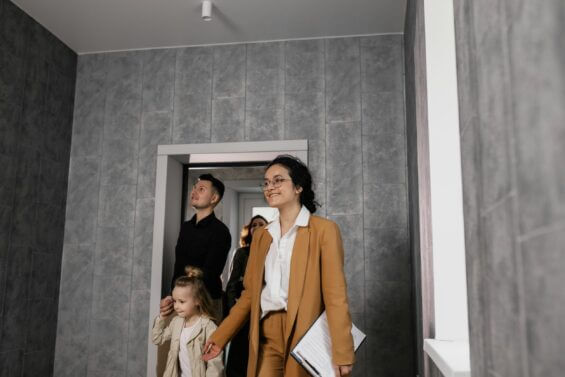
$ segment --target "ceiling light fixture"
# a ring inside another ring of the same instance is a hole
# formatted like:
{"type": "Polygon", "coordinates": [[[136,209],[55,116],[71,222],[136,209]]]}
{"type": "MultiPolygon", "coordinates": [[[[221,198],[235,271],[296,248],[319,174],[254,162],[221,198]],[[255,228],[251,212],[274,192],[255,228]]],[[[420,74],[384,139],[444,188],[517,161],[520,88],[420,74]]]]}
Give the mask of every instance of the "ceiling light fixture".
{"type": "Polygon", "coordinates": [[[211,21],[212,17],[211,16],[212,8],[212,4],[210,0],[204,0],[202,3],[202,19],[205,21],[211,21]]]}

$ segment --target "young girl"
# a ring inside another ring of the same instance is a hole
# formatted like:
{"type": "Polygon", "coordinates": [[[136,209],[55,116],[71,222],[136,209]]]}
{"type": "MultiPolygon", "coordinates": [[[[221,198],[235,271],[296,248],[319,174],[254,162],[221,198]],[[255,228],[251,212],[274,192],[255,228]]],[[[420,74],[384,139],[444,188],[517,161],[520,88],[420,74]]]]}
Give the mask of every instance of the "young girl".
{"type": "Polygon", "coordinates": [[[163,377],[215,377],[224,376],[223,364],[221,355],[206,362],[201,359],[204,344],[217,327],[214,322],[211,299],[201,279],[190,275],[177,278],[172,294],[176,315],[167,327],[165,318],[159,315],[155,320],[152,332],[152,340],[154,344],[160,345],[171,339],[169,352],[163,377]]]}

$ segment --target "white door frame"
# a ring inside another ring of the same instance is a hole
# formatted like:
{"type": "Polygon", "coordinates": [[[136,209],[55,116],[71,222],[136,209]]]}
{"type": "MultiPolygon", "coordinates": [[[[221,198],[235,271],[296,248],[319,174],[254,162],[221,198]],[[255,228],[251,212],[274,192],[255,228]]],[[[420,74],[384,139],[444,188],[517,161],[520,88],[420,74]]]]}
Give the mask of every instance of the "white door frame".
{"type": "MultiPolygon", "coordinates": [[[[174,251],[180,228],[182,185],[182,165],[188,163],[208,163],[270,161],[280,154],[289,154],[299,158],[306,164],[308,160],[308,145],[307,140],[287,140],[283,141],[267,141],[197,144],[169,145],[158,145],[157,159],[153,237],[149,323],[148,333],[151,334],[153,321],[159,313],[159,303],[162,296],[163,285],[169,286],[173,265],[163,266],[164,255],[170,260],[174,260],[174,251]]],[[[152,344],[149,335],[147,365],[147,377],[156,377],[157,347],[152,344]]]]}

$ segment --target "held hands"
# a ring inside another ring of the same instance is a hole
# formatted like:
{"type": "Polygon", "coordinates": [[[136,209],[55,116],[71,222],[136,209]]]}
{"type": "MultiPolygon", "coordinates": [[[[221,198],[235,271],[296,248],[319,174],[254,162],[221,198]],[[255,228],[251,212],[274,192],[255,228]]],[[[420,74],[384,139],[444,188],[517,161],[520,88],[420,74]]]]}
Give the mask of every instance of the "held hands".
{"type": "Polygon", "coordinates": [[[167,296],[160,301],[160,318],[164,318],[170,315],[173,311],[174,307],[173,300],[171,296],[167,296]]]}
{"type": "Polygon", "coordinates": [[[218,356],[222,350],[220,347],[211,340],[208,340],[204,346],[203,351],[202,360],[206,362],[218,356]]]}
{"type": "Polygon", "coordinates": [[[351,375],[352,371],[352,365],[342,365],[340,366],[334,365],[334,369],[336,377],[348,377],[351,375]]]}

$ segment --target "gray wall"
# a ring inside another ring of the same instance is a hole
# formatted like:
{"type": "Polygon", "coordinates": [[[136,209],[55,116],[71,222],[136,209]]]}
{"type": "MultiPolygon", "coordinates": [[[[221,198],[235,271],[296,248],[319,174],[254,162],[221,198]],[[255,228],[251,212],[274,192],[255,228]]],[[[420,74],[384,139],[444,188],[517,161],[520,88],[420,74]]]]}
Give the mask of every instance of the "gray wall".
{"type": "Polygon", "coordinates": [[[72,119],[76,61],[76,54],[8,0],[0,0],[0,376],[46,376],[52,373],[55,345],[58,293],[63,238],[72,119]]]}
{"type": "Polygon", "coordinates": [[[140,51],[79,56],[60,299],[55,370],[56,376],[137,376],[145,374],[150,268],[154,197],[155,152],[157,144],[287,139],[309,139],[309,157],[319,199],[324,205],[319,213],[339,222],[345,239],[347,273],[353,319],[370,336],[359,353],[356,376],[413,376],[414,372],[411,308],[412,291],[407,208],[403,41],[401,35],[140,51]]]}
{"type": "Polygon", "coordinates": [[[423,339],[434,337],[433,283],[431,224],[431,206],[427,109],[425,31],[423,1],[408,0],[405,22],[404,43],[406,71],[406,120],[408,171],[411,252],[413,267],[414,297],[414,307],[417,368],[419,376],[430,376],[429,366],[430,360],[423,350],[423,339]]]}
{"type": "Polygon", "coordinates": [[[444,376],[440,370],[430,358],[429,368],[429,372],[430,377],[444,377],[444,376]]]}
{"type": "Polygon", "coordinates": [[[565,367],[565,289],[565,230],[563,226],[565,218],[565,127],[565,41],[565,3],[561,0],[551,0],[537,3],[511,0],[455,2],[457,51],[467,264],[472,372],[474,376],[561,376],[565,367]]]}

